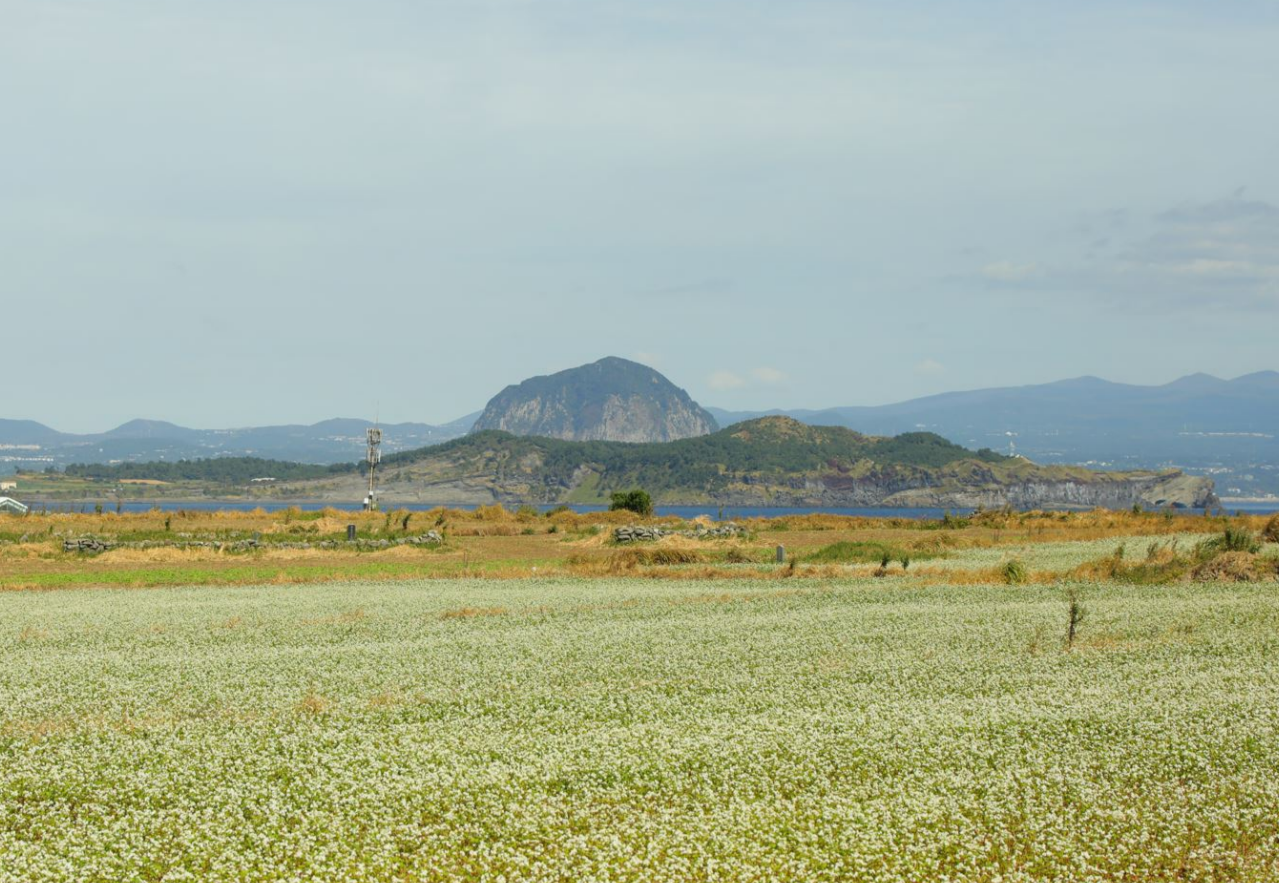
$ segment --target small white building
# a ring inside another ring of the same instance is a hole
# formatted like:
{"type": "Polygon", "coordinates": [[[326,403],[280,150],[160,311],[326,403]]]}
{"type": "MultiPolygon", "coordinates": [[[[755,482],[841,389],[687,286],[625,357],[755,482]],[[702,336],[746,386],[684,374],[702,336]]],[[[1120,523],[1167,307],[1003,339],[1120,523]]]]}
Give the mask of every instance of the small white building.
{"type": "Polygon", "coordinates": [[[27,506],[9,497],[0,497],[0,512],[23,515],[29,511],[27,506]]]}
{"type": "Polygon", "coordinates": [[[0,481],[0,492],[16,490],[17,486],[17,482],[12,480],[8,481],[0,481]]]}

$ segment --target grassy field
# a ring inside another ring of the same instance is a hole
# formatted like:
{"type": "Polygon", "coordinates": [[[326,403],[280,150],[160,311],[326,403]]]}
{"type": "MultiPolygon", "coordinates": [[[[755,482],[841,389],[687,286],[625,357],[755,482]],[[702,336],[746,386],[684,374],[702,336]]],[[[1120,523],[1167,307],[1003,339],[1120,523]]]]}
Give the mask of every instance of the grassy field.
{"type": "Polygon", "coordinates": [[[337,511],[213,512],[208,511],[0,516],[0,590],[97,586],[144,587],[196,584],[300,584],[328,580],[398,580],[422,578],[645,575],[659,579],[674,576],[724,579],[869,575],[889,559],[883,575],[900,577],[904,561],[911,572],[945,581],[998,581],[998,571],[1009,559],[1024,559],[1033,582],[1067,577],[1085,548],[1095,556],[1109,556],[1122,544],[1127,558],[1142,555],[1154,543],[1179,541],[1183,550],[1230,527],[1260,535],[1267,523],[1262,517],[1212,518],[1106,512],[1066,513],[987,513],[976,518],[929,522],[906,519],[873,519],[815,515],[743,521],[744,535],[731,540],[664,539],[652,548],[666,556],[653,567],[653,554],[609,543],[612,527],[636,519],[628,513],[555,513],[550,517],[483,506],[475,511],[354,513],[337,511]],[[64,540],[90,536],[116,545],[110,552],[93,555],[63,551],[64,540]],[[446,537],[438,547],[394,545],[431,529],[446,537]],[[347,525],[354,524],[361,540],[391,544],[385,549],[353,548],[344,543],[347,525]],[[776,545],[786,546],[788,562],[799,562],[798,570],[782,574],[772,565],[776,545]],[[259,545],[250,552],[237,551],[236,544],[252,539],[259,545]],[[668,566],[675,557],[687,567],[678,573],[668,566]]]}
{"type": "Polygon", "coordinates": [[[633,516],[513,513],[495,507],[467,513],[153,513],[0,517],[0,695],[0,882],[232,880],[951,880],[1279,880],[1279,542],[1279,520],[1170,517],[1135,513],[999,513],[935,522],[807,516],[751,521],[736,539],[671,538],[632,547],[611,542],[611,528],[633,516]],[[89,535],[116,545],[100,555],[64,551],[62,541],[89,535]],[[394,544],[429,528],[445,535],[438,547],[394,544]],[[1084,610],[1073,644],[1066,642],[1072,600],[1084,610]],[[368,544],[363,550],[340,543],[350,522],[368,544]],[[776,544],[786,544],[787,564],[772,562],[776,544]]]}
{"type": "Polygon", "coordinates": [[[624,578],[457,579],[130,590],[11,592],[0,596],[0,881],[267,880],[1275,880],[1279,874],[1279,587],[1274,582],[1124,586],[1112,583],[950,586],[911,576],[707,581],[624,578]],[[1073,649],[1064,647],[1069,589],[1081,592],[1086,613],[1073,649]]]}

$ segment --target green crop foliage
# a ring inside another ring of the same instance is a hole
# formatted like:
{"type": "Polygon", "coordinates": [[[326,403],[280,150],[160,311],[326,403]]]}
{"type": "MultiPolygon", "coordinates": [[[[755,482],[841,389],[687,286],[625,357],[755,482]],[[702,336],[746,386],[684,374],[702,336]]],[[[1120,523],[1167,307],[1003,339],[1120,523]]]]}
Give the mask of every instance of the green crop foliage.
{"type": "Polygon", "coordinates": [[[1274,675],[1279,598],[1272,585],[928,586],[869,577],[833,584],[828,580],[698,582],[642,579],[408,582],[3,593],[0,606],[0,883],[85,880],[401,880],[886,881],[1224,880],[1263,883],[1279,865],[1279,694],[1274,675]],[[1087,617],[1067,651],[1065,592],[1087,590],[1087,617]]]}
{"type": "Polygon", "coordinates": [[[908,550],[888,544],[871,541],[840,541],[821,548],[804,556],[805,563],[822,564],[847,564],[880,563],[884,565],[891,561],[927,560],[935,556],[930,552],[919,550],[908,550]]]}

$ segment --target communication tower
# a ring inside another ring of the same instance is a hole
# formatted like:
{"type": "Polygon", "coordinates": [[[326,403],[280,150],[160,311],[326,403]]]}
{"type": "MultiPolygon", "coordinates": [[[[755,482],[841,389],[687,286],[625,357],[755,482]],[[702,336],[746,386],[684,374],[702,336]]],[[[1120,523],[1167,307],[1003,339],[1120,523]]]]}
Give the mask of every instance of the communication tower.
{"type": "Polygon", "coordinates": [[[382,441],[382,430],[378,427],[367,428],[367,450],[366,459],[368,467],[368,493],[364,501],[364,510],[373,511],[377,510],[376,487],[376,470],[381,458],[380,448],[382,441]]]}

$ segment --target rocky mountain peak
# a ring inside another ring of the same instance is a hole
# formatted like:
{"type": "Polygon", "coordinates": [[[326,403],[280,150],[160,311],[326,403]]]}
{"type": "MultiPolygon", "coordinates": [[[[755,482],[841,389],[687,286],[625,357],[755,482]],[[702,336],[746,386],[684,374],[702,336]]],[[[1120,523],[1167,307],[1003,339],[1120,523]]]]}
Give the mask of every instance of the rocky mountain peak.
{"type": "Polygon", "coordinates": [[[593,440],[636,442],[663,442],[709,434],[719,428],[714,418],[684,392],[653,368],[614,356],[593,363],[544,376],[534,377],[506,388],[490,401],[471,431],[502,430],[519,435],[530,435],[580,441],[593,440]]]}

